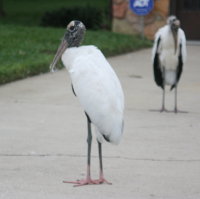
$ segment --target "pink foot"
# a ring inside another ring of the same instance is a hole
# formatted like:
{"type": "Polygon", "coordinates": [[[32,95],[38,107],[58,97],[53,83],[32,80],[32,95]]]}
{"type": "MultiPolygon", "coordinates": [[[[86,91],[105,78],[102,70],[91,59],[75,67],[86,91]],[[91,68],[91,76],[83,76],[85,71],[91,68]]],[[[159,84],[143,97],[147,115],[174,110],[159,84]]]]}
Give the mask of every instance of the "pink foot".
{"type": "Polygon", "coordinates": [[[89,178],[90,179],[86,179],[74,181],[63,181],[63,183],[70,183],[74,184],[75,187],[79,186],[88,185],[93,185],[102,184],[104,183],[112,185],[110,184],[113,184],[109,182],[103,178],[101,178],[97,180],[93,180],[89,178]]]}
{"type": "Polygon", "coordinates": [[[96,184],[101,184],[105,183],[111,185],[113,184],[109,182],[105,179],[101,177],[100,179],[96,180],[95,179],[96,184]]]}
{"type": "Polygon", "coordinates": [[[86,179],[74,181],[63,181],[63,183],[71,183],[75,185],[73,186],[77,186],[90,185],[97,184],[96,181],[89,178],[90,179],[86,179]]]}

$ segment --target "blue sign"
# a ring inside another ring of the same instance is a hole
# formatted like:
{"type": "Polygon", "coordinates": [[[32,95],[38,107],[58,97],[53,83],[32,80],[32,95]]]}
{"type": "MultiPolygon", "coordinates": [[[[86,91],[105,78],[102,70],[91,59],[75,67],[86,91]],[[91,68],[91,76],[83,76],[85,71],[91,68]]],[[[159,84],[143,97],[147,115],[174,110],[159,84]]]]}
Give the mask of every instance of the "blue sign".
{"type": "Polygon", "coordinates": [[[130,4],[129,5],[131,10],[136,14],[141,16],[146,15],[153,9],[154,5],[154,0],[130,0],[130,4]]]}

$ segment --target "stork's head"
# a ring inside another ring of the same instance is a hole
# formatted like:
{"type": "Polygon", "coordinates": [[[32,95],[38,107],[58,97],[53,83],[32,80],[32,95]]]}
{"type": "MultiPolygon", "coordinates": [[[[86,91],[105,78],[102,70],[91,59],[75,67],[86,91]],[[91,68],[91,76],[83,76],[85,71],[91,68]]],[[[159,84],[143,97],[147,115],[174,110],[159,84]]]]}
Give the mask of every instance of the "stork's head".
{"type": "Polygon", "coordinates": [[[84,37],[84,34],[86,30],[85,26],[82,22],[75,20],[73,21],[71,21],[67,26],[67,28],[61,43],[59,47],[53,60],[53,61],[50,66],[50,70],[53,72],[56,65],[59,60],[66,49],[70,47],[78,47],[82,41],[84,37]]]}
{"type": "Polygon", "coordinates": [[[168,25],[169,24],[172,31],[177,32],[179,27],[180,27],[180,21],[175,17],[177,16],[172,16],[174,15],[170,16],[169,16],[167,20],[168,25]]]}
{"type": "Polygon", "coordinates": [[[177,34],[178,30],[180,27],[180,21],[175,17],[177,16],[169,16],[167,20],[168,25],[169,25],[172,32],[173,37],[174,39],[175,53],[176,53],[178,40],[178,36],[177,34]]]}

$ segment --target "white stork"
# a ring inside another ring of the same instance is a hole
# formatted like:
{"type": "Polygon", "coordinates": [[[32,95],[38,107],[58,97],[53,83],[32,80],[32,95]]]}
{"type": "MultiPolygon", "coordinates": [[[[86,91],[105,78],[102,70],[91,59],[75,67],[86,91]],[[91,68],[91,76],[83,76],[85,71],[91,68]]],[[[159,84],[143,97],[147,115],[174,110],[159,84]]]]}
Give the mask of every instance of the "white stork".
{"type": "Polygon", "coordinates": [[[88,144],[87,165],[87,172],[86,179],[73,182],[67,181],[63,181],[66,183],[73,183],[77,186],[89,184],[97,184],[106,183],[111,184],[105,180],[103,173],[102,156],[102,150],[101,145],[103,140],[116,144],[118,144],[121,138],[123,129],[124,105],[124,94],[120,83],[114,71],[100,50],[96,47],[91,45],[87,46],[79,46],[84,36],[86,29],[83,23],[79,21],[73,21],[68,24],[66,32],[50,67],[51,71],[54,71],[55,66],[62,55],[62,61],[69,73],[72,83],[72,90],[79,100],[85,112],[87,118],[88,132],[88,136],[87,140],[88,144]],[[100,176],[98,180],[92,180],[90,173],[91,145],[92,141],[91,123],[96,127],[96,131],[99,154],[100,172],[100,176]]]}
{"type": "Polygon", "coordinates": [[[177,85],[179,81],[183,68],[183,64],[185,63],[186,57],[186,40],[184,32],[180,27],[180,21],[174,16],[170,16],[167,20],[167,25],[166,25],[158,30],[155,36],[154,47],[153,45],[152,56],[154,72],[154,77],[156,84],[162,88],[163,90],[162,106],[161,111],[166,111],[165,106],[165,86],[167,85],[171,86],[171,90],[175,87],[175,99],[174,112],[176,113],[178,112],[177,105],[177,85]]]}

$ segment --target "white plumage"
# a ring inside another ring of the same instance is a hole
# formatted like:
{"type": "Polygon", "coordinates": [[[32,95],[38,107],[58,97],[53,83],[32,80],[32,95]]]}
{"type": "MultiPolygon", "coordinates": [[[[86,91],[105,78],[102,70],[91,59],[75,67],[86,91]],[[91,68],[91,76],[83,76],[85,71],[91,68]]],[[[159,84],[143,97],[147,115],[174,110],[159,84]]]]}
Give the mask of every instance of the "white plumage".
{"type": "Polygon", "coordinates": [[[103,138],[102,135],[105,135],[111,142],[116,144],[119,143],[122,134],[123,126],[124,95],[119,81],[115,73],[101,52],[97,47],[91,45],[91,46],[72,47],[67,49],[62,56],[62,61],[69,73],[75,93],[79,100],[83,108],[90,118],[92,122],[97,128],[97,137],[99,142],[102,142],[103,138]]]}
{"type": "Polygon", "coordinates": [[[69,181],[65,181],[63,182],[77,184],[74,186],[80,186],[88,184],[97,184],[106,183],[111,184],[104,177],[103,171],[102,150],[102,143],[103,139],[114,144],[118,144],[121,138],[123,129],[124,105],[124,96],[121,85],[114,71],[101,52],[96,46],[83,46],[79,47],[82,40],[83,40],[86,29],[83,23],[75,20],[70,22],[68,25],[62,41],[58,48],[57,52],[50,67],[52,72],[61,56],[62,61],[69,73],[72,83],[72,89],[79,100],[87,116],[87,123],[88,135],[87,140],[88,144],[87,161],[87,172],[86,179],[73,182],[69,181]],[[91,177],[90,167],[91,163],[91,151],[92,137],[91,122],[95,125],[96,129],[99,155],[100,174],[98,180],[92,180],[91,177]]]}
{"type": "Polygon", "coordinates": [[[181,43],[182,45],[182,52],[181,50],[182,56],[182,60],[184,64],[186,60],[186,40],[185,35],[182,29],[180,28],[178,29],[177,36],[177,45],[178,47],[175,53],[174,47],[174,41],[173,37],[172,32],[169,25],[165,25],[165,26],[159,29],[155,36],[155,40],[152,52],[152,58],[153,60],[155,56],[158,39],[159,38],[161,38],[159,47],[157,52],[161,55],[159,56],[160,60],[160,66],[162,71],[164,66],[165,70],[166,68],[165,79],[167,85],[172,85],[175,83],[176,79],[176,71],[178,64],[178,57],[180,53],[180,49],[179,47],[181,43]]]}

